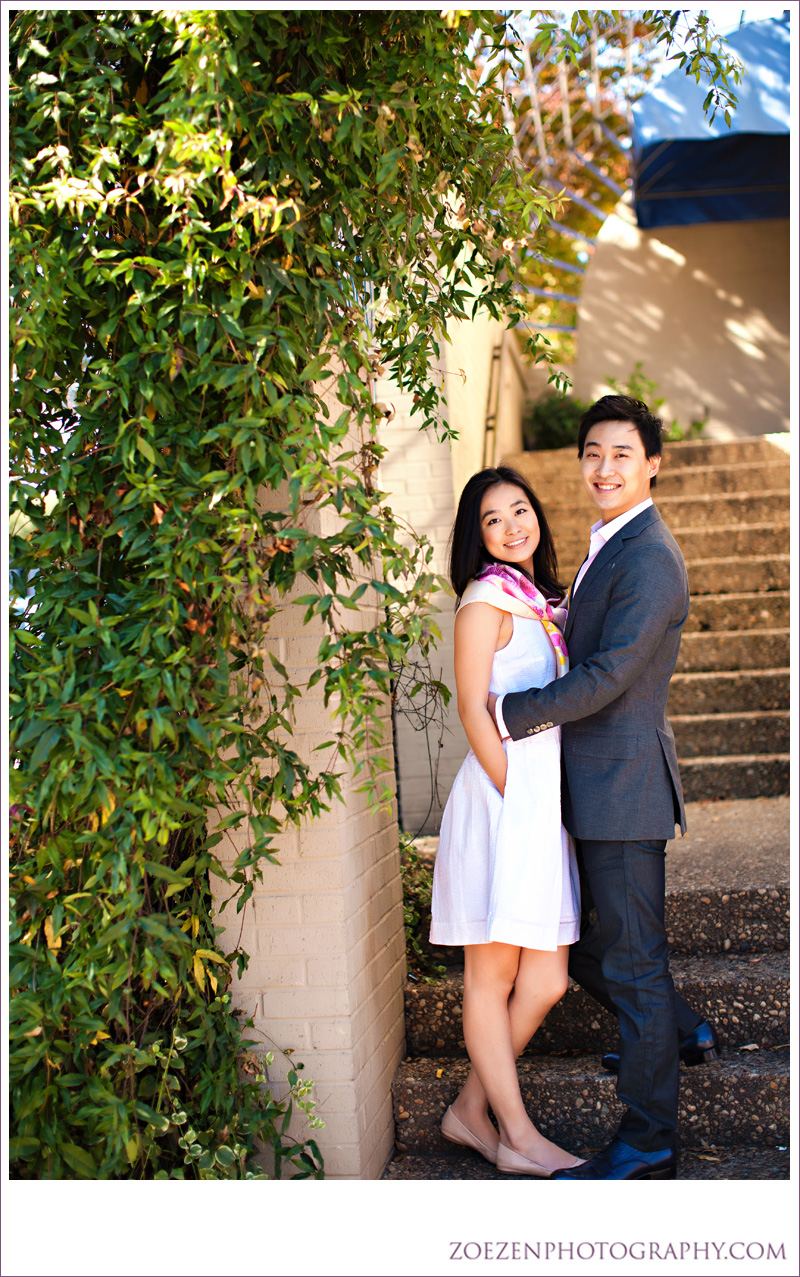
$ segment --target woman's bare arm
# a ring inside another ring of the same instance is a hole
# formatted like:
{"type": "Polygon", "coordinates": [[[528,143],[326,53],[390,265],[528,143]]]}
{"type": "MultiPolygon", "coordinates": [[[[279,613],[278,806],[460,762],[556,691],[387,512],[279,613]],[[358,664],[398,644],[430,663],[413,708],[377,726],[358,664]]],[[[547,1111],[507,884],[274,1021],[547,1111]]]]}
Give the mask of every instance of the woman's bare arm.
{"type": "Polygon", "coordinates": [[[487,707],[492,664],[505,613],[489,604],[476,602],[463,607],[457,614],[455,624],[455,673],[459,715],[471,746],[480,764],[500,793],[504,794],[507,766],[506,756],[493,718],[487,707]]]}

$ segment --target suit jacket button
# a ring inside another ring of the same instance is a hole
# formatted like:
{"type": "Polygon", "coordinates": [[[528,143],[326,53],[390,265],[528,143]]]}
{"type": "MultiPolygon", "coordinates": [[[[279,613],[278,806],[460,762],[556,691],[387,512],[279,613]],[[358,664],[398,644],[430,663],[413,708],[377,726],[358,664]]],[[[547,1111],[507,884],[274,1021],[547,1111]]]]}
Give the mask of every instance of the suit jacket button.
{"type": "Polygon", "coordinates": [[[530,728],[526,730],[528,735],[532,734],[533,730],[534,729],[530,728]]]}

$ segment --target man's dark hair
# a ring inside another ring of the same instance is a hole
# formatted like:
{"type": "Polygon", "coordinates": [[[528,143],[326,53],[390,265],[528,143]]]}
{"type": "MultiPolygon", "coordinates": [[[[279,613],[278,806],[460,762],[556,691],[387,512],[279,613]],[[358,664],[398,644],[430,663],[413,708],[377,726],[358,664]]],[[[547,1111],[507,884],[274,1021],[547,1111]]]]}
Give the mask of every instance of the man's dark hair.
{"type": "Polygon", "coordinates": [[[559,598],[565,593],[565,586],[559,579],[556,553],[553,539],[543,507],[527,480],[511,467],[502,465],[480,471],[469,479],[461,495],[450,540],[450,579],[458,600],[462,596],[468,582],[489,564],[499,562],[485,549],[481,532],[480,508],[483,497],[488,490],[501,484],[510,484],[520,488],[530,503],[538,521],[540,534],[539,543],[533,555],[534,581],[543,593],[550,597],[559,598]]]}
{"type": "MultiPolygon", "coordinates": [[[[629,421],[636,429],[642,442],[647,459],[662,455],[662,438],[663,424],[661,419],[650,411],[644,402],[631,396],[615,394],[604,396],[591,405],[580,419],[578,438],[578,458],[582,457],[587,436],[592,427],[601,423],[612,421],[629,421]]],[[[656,487],[657,475],[651,479],[651,488],[656,487]]]]}

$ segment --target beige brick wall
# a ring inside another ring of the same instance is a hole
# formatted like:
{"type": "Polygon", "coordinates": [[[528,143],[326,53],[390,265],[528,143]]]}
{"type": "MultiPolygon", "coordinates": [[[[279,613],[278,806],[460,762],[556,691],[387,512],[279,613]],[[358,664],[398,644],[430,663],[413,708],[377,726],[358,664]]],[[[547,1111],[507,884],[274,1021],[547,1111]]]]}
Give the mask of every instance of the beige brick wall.
{"type": "MultiPolygon", "coordinates": [[[[392,1152],[394,1135],[390,1086],[404,1049],[403,993],[405,954],[396,804],[374,814],[351,776],[343,786],[344,801],[299,829],[290,829],[275,841],[279,865],[263,865],[263,878],[241,916],[231,906],[218,917],[226,929],[222,941],[230,951],[240,941],[252,958],[247,971],[234,984],[235,1003],[254,1019],[250,1035],[276,1056],[268,1074],[275,1095],[285,1095],[286,1049],[304,1065],[302,1076],[315,1080],[314,1095],[325,1128],[312,1133],[323,1153],[327,1178],[377,1179],[392,1152]]],[[[272,649],[286,667],[292,682],[302,686],[314,668],[322,624],[302,625],[304,609],[289,604],[274,617],[262,645],[272,649]]],[[[319,684],[295,703],[292,742],[299,755],[319,768],[332,759],[312,751],[333,734],[319,684]]],[[[245,830],[225,837],[220,856],[229,865],[244,844],[245,830]]],[[[389,763],[388,784],[394,781],[391,727],[387,704],[382,755],[389,763]]],[[[295,1135],[307,1134],[306,1120],[297,1114],[289,1130],[295,1135]]],[[[332,525],[332,515],[326,512],[312,516],[326,532],[332,525]]],[[[362,617],[378,603],[364,595],[362,617]]],[[[278,494],[269,494],[273,508],[278,494]]]]}

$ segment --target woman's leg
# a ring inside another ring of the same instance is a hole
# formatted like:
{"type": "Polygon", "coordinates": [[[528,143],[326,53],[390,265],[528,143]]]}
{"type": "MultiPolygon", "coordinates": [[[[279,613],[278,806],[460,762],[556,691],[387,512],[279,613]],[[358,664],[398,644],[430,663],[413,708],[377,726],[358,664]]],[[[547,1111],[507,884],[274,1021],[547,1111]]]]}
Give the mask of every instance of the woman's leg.
{"type": "Polygon", "coordinates": [[[520,1093],[515,1061],[538,1026],[566,988],[567,945],[554,952],[518,949],[514,946],[497,943],[465,947],[465,976],[463,1010],[464,1036],[472,1068],[467,1082],[452,1107],[463,1123],[493,1149],[498,1141],[487,1112],[487,1102],[491,1102],[504,1144],[550,1168],[564,1164],[565,1152],[539,1134],[527,1116],[520,1093]]]}

